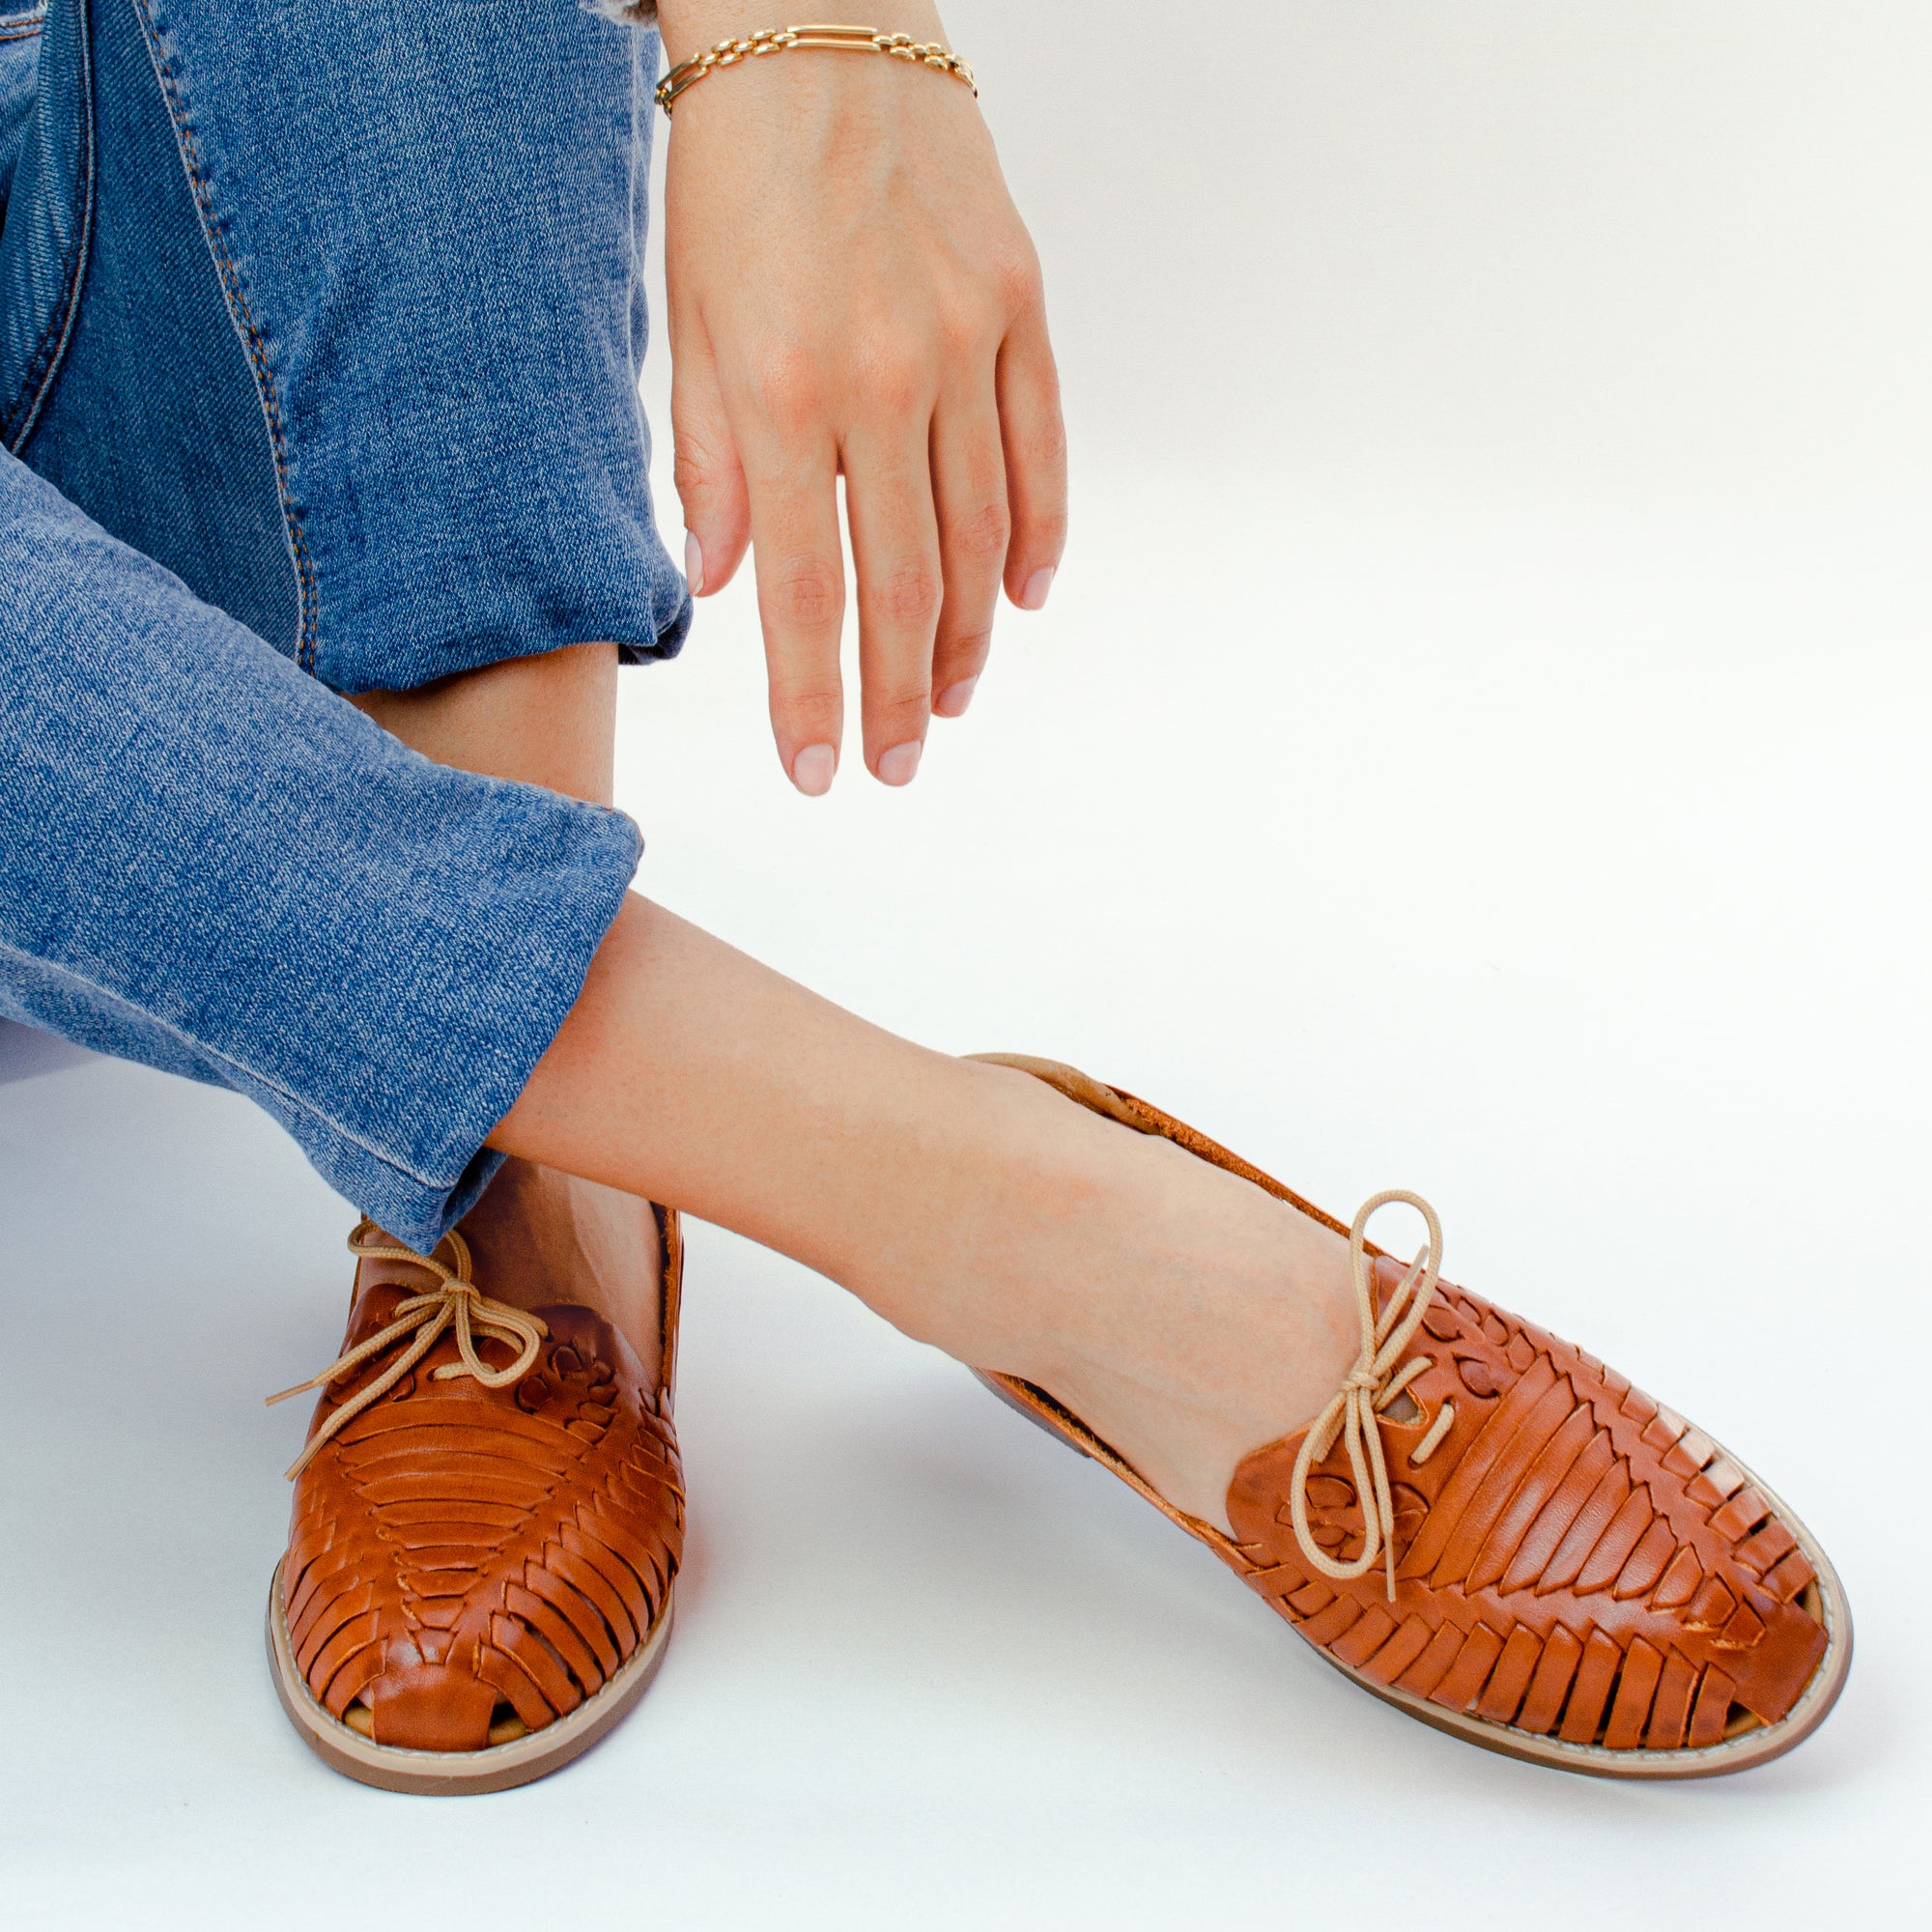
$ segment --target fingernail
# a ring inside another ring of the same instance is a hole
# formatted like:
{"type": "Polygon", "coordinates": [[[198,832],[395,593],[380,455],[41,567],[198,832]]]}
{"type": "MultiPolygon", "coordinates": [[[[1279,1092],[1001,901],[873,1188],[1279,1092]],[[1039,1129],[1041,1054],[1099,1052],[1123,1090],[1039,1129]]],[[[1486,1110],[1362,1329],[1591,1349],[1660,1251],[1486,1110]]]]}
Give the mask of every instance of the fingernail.
{"type": "Polygon", "coordinates": [[[911,782],[918,769],[923,748],[921,742],[914,740],[893,747],[879,756],[877,774],[880,781],[889,786],[901,786],[911,782]]]}
{"type": "Polygon", "coordinates": [[[831,789],[836,768],[836,752],[830,744],[816,744],[804,749],[795,757],[792,768],[793,782],[800,792],[810,797],[822,796],[831,789]]]}
{"type": "Polygon", "coordinates": [[[938,694],[933,702],[934,715],[950,718],[957,718],[964,715],[972,700],[979,678],[979,673],[946,687],[938,694]]]}
{"type": "Polygon", "coordinates": [[[684,558],[685,572],[690,591],[695,596],[702,593],[703,586],[703,557],[700,544],[694,533],[686,531],[684,558]]]}
{"type": "Polygon", "coordinates": [[[1020,608],[1029,611],[1038,611],[1045,605],[1055,575],[1055,567],[1043,567],[1037,570],[1027,579],[1020,601],[1020,608]]]}

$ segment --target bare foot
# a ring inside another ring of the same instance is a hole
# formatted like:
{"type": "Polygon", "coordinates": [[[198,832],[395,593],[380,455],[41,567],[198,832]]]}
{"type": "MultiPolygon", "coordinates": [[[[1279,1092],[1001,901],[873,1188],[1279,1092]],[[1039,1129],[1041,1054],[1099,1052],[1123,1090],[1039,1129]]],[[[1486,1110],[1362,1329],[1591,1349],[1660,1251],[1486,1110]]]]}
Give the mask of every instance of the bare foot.
{"type": "Polygon", "coordinates": [[[592,1309],[625,1336],[648,1374],[655,1376],[659,1361],[660,1240],[651,1206],[638,1197],[518,1158],[509,1158],[458,1228],[471,1251],[474,1276],[482,1293],[517,1307],[535,1309],[547,1304],[573,1303],[592,1309]]]}
{"type": "Polygon", "coordinates": [[[1346,1239],[1259,1188],[1172,1145],[1101,1122],[1129,1144],[1121,1160],[1138,1170],[1138,1211],[1121,1218],[1118,1297],[1103,1338],[1084,1337],[1030,1379],[1037,1380],[1126,1458],[1170,1504],[1231,1533],[1225,1501],[1236,1468],[1251,1452],[1306,1425],[1330,1400],[1354,1362],[1359,1341],[1346,1239]]]}
{"type": "Polygon", "coordinates": [[[883,1240],[867,1251],[856,1286],[898,1325],[976,1367],[1013,1374],[1049,1391],[1124,1456],[1172,1505],[1227,1530],[1226,1496],[1236,1467],[1249,1453],[1304,1426],[1328,1403],[1352,1365],[1359,1343],[1346,1239],[1258,1187],[1159,1138],[1141,1134],[1087,1110],[1022,1071],[954,1061],[932,1071],[950,1085],[964,1071],[974,1087],[943,1110],[953,1130],[945,1143],[913,1152],[927,1178],[928,1209],[915,1243],[883,1240]]]}

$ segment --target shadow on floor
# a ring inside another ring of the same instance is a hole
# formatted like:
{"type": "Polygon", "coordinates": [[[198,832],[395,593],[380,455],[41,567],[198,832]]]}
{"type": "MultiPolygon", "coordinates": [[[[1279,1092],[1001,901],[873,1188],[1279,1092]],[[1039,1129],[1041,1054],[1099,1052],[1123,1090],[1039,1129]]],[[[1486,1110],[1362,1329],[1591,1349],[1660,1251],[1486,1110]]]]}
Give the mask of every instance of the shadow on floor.
{"type": "Polygon", "coordinates": [[[87,1051],[56,1037],[12,1021],[0,1020],[0,1086],[81,1064],[92,1057],[87,1051]]]}

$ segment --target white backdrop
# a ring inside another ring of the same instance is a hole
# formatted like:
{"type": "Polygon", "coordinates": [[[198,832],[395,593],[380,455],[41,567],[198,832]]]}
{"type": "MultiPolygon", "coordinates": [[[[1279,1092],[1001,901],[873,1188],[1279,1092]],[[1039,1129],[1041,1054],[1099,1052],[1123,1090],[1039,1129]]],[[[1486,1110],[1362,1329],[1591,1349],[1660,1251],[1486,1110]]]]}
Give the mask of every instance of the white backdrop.
{"type": "Polygon", "coordinates": [[[971,720],[944,725],[909,795],[847,773],[827,802],[795,798],[770,753],[749,585],[711,604],[682,664],[626,678],[620,798],[647,832],[641,888],[821,989],[939,1046],[1046,1051],[1149,1094],[1342,1211],[1380,1185],[1419,1186],[1446,1216],[1450,1273],[1600,1350],[1762,1466],[1837,1555],[1859,1616],[1860,1660],[1838,1715],[1802,1752],[1747,1778],[1671,1792],[1606,1787],[1479,1755],[1354,1693],[1184,1538],[826,1285],[724,1235],[697,1232],[681,1394],[695,1534],[670,1662],[633,1720],[577,1768],[526,1792],[450,1805],[363,1792],[309,1760],[275,1710],[257,1635],[299,1417],[257,1404],[335,1348],[348,1212],[242,1103],[134,1069],[1,1048],[0,1210],[9,1744],[0,1828],[9,1906],[23,1926],[388,1926],[943,1927],[1291,1924],[1350,1910],[1455,1931],[1871,1924],[1920,1894],[1915,1859],[1932,1778],[1916,1480],[1924,1427],[1928,719],[1929,14],[1902,4],[1273,0],[1203,10],[956,0],[949,11],[1045,258],[1075,437],[1076,538],[1048,613],[1008,622],[971,720]]]}

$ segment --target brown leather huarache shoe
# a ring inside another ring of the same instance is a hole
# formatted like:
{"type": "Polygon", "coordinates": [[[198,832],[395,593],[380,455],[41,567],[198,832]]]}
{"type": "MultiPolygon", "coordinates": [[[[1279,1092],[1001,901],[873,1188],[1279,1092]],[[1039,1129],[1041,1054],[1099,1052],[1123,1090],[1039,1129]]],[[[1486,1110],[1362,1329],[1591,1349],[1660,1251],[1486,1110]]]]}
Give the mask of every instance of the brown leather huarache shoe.
{"type": "Polygon", "coordinates": [[[489,1299],[469,1279],[469,1252],[454,1234],[428,1259],[394,1244],[365,1221],[349,1239],[360,1259],[343,1357],[303,1388],[326,1386],[298,1464],[289,1548],[270,1587],[268,1644],[279,1697],[300,1735],[335,1770],[387,1790],[456,1794],[504,1789],[545,1776],[593,1745],[641,1695],[664,1656],[683,1531],[683,1479],[670,1410],[683,1252],[676,1214],[655,1209],[663,1249],[659,1359],[647,1368],[611,1325],[587,1308],[558,1304],[530,1313],[489,1299]]]}
{"type": "Polygon", "coordinates": [[[1343,1389],[1308,1429],[1254,1451],[1236,1469],[1227,1502],[1236,1539],[1168,1505],[1126,1462],[1044,1390],[1007,1375],[981,1374],[994,1393],[1109,1468],[1224,1559],[1337,1668],[1367,1690],[1429,1724],[1493,1750],[1545,1765],[1611,1777],[1682,1778],[1744,1770],[1788,1751],[1821,1723],[1843,1689],[1853,1636],[1843,1587],[1814,1538],[1767,1486],[1707,1435],[1581,1350],[1437,1279],[1441,1232],[1432,1209],[1411,1194],[1378,1195],[1348,1229],[1253,1167],[1149,1104],[1057,1063],[989,1054],[1137,1131],[1160,1135],[1258,1185],[1350,1238],[1364,1335],[1361,1356],[1343,1389]],[[1392,1199],[1415,1205],[1430,1227],[1429,1246],[1406,1269],[1364,1241],[1368,1216],[1392,1199]]]}

